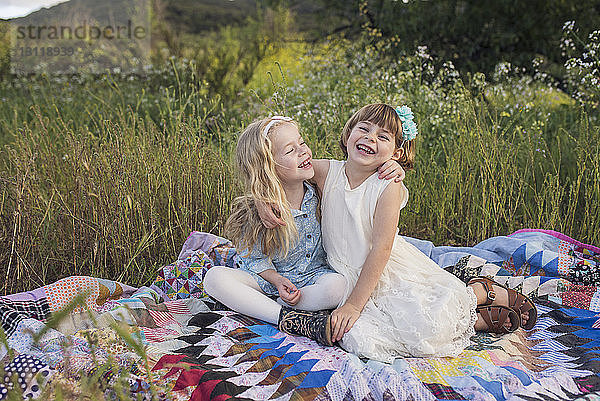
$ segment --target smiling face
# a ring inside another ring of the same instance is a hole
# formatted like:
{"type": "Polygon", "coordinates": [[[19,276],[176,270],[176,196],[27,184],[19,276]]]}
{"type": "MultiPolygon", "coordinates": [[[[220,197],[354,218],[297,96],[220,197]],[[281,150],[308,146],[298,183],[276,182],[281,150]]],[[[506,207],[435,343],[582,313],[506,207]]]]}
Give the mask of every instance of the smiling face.
{"type": "Polygon", "coordinates": [[[305,180],[311,179],[314,175],[314,170],[312,164],[312,152],[299,133],[297,127],[293,124],[286,122],[269,131],[269,137],[272,143],[272,150],[273,158],[276,164],[275,170],[283,185],[294,185],[305,180]]]}
{"type": "Polygon", "coordinates": [[[346,148],[349,161],[367,167],[371,167],[375,169],[388,160],[393,159],[398,160],[401,150],[396,148],[396,141],[395,136],[386,129],[376,124],[369,121],[359,121],[351,130],[346,143],[346,148]]]}

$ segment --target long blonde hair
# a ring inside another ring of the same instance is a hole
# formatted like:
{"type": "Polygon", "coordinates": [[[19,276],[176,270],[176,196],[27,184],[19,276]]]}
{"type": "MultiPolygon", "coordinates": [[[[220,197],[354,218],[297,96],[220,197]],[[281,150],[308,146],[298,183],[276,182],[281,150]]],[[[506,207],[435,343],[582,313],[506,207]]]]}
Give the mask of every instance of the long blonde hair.
{"type": "MultiPolygon", "coordinates": [[[[231,213],[225,224],[225,233],[240,250],[251,250],[257,245],[261,247],[262,253],[270,257],[277,256],[284,257],[298,238],[298,231],[287,199],[281,182],[275,171],[275,163],[272,152],[272,143],[268,136],[263,134],[264,129],[273,118],[267,118],[262,120],[251,123],[239,136],[236,149],[236,165],[244,186],[244,194],[233,201],[231,208],[231,213]],[[260,201],[278,206],[281,219],[287,224],[273,229],[266,229],[260,219],[256,208],[255,201],[260,201]]],[[[273,132],[282,124],[291,123],[295,125],[292,121],[278,121],[272,122],[269,132],[273,132]]]]}

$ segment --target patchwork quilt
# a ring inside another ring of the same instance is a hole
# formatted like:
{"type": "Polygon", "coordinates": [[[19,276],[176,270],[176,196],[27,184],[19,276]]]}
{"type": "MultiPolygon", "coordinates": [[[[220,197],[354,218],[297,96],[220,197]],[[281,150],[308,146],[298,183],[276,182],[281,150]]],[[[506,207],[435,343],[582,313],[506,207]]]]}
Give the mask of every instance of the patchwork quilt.
{"type": "Polygon", "coordinates": [[[308,339],[287,335],[270,324],[227,310],[207,297],[201,284],[204,273],[214,265],[234,266],[235,250],[227,240],[206,233],[192,232],[176,262],[163,268],[149,287],[135,288],[122,283],[91,277],[69,277],[33,291],[0,298],[1,322],[4,336],[0,335],[0,400],[13,393],[26,398],[41,398],[49,394],[61,394],[63,398],[112,398],[194,400],[545,400],[600,399],[600,276],[600,248],[584,244],[556,232],[540,230],[521,230],[511,235],[491,238],[472,247],[436,247],[430,242],[406,238],[441,266],[463,280],[476,275],[487,275],[532,297],[538,308],[538,322],[532,330],[500,335],[479,333],[471,338],[471,345],[456,358],[404,358],[388,364],[358,358],[337,347],[323,347],[308,339]]]}

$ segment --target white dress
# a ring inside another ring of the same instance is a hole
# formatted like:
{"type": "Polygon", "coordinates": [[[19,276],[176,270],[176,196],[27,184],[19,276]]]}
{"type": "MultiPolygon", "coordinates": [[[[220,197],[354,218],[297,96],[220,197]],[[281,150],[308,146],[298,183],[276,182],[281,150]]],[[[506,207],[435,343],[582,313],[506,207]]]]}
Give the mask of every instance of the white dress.
{"type": "MultiPolygon", "coordinates": [[[[396,234],[390,258],[374,291],[358,319],[349,332],[344,335],[341,344],[344,349],[359,356],[390,363],[397,357],[457,356],[469,343],[469,339],[474,333],[474,326],[476,318],[476,298],[474,292],[456,277],[444,270],[415,247],[396,234]]],[[[355,189],[350,188],[345,172],[345,162],[331,161],[324,187],[322,202],[322,230],[323,244],[331,266],[348,279],[348,287],[342,305],[354,287],[371,247],[374,213],[378,198],[391,181],[378,179],[376,172],[355,189]]],[[[401,184],[405,192],[408,199],[408,190],[401,184]]]]}

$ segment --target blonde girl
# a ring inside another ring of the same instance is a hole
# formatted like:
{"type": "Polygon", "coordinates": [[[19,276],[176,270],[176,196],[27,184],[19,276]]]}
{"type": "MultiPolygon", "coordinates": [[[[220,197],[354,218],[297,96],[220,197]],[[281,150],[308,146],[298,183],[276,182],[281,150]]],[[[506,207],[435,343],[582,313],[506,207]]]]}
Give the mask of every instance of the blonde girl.
{"type": "MultiPolygon", "coordinates": [[[[329,314],[315,312],[337,307],[341,301],[347,284],[345,278],[332,270],[328,263],[322,246],[320,224],[317,211],[319,200],[316,190],[308,181],[314,177],[312,153],[300,134],[297,125],[291,118],[276,116],[251,123],[239,137],[236,150],[236,161],[246,193],[234,201],[231,214],[225,225],[226,235],[233,241],[241,256],[237,259],[238,269],[216,266],[209,270],[204,279],[204,286],[207,293],[233,310],[278,325],[282,331],[306,336],[326,345],[332,345],[329,314]],[[255,202],[276,205],[280,213],[279,219],[284,223],[275,229],[267,229],[260,220],[255,202]]],[[[398,175],[399,167],[387,169],[389,177],[398,175]]]]}

